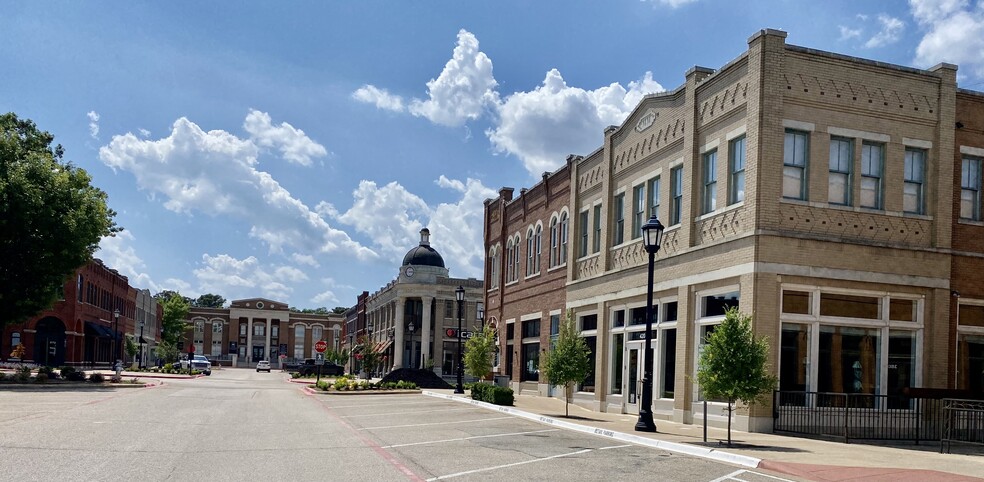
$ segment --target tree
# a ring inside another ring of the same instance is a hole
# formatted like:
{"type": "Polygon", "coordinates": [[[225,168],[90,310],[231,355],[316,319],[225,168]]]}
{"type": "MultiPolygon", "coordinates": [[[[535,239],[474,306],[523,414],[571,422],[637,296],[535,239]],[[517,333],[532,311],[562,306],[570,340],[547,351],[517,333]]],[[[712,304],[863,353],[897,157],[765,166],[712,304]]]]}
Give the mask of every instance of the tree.
{"type": "Polygon", "coordinates": [[[574,384],[583,382],[591,372],[590,357],[590,350],[578,331],[572,310],[568,310],[565,319],[561,324],[556,345],[545,353],[541,359],[540,368],[547,381],[552,385],[560,385],[565,387],[565,416],[569,416],[569,410],[574,384]]]}
{"type": "Polygon", "coordinates": [[[381,354],[375,351],[375,343],[363,336],[359,339],[358,344],[352,349],[355,359],[359,361],[366,373],[369,379],[374,371],[375,371],[382,360],[381,354]]]}
{"type": "Polygon", "coordinates": [[[89,262],[102,237],[113,235],[121,230],[113,221],[116,212],[108,208],[106,193],[91,185],[91,179],[86,171],[63,161],[63,148],[59,145],[52,146],[53,134],[39,130],[32,121],[7,113],[0,116],[0,330],[6,324],[19,323],[51,306],[61,293],[64,284],[75,270],[89,262]]]}
{"type": "Polygon", "coordinates": [[[172,297],[174,295],[181,296],[185,303],[190,305],[193,301],[191,298],[182,296],[178,293],[174,291],[168,290],[162,290],[152,297],[160,304],[172,297]]]}
{"type": "Polygon", "coordinates": [[[331,311],[331,313],[336,314],[343,314],[350,309],[346,307],[336,306],[331,311]]]}
{"type": "Polygon", "coordinates": [[[185,322],[189,309],[189,305],[185,298],[178,293],[172,293],[169,298],[165,299],[161,304],[163,309],[162,326],[162,339],[168,343],[176,346],[183,336],[185,329],[185,322]]]}
{"type": "Polygon", "coordinates": [[[481,380],[491,371],[494,353],[496,349],[496,332],[491,324],[487,324],[479,331],[466,341],[465,345],[464,362],[467,373],[481,380]]]}
{"type": "Polygon", "coordinates": [[[127,334],[125,337],[125,341],[124,348],[126,354],[133,360],[139,350],[137,345],[131,335],[127,334]]]}
{"type": "Polygon", "coordinates": [[[764,395],[773,391],[779,380],[767,371],[769,348],[767,338],[756,338],[751,327],[751,317],[744,315],[733,307],[727,310],[724,321],[705,339],[699,359],[696,380],[705,399],[714,398],[725,398],[728,404],[728,446],[732,444],[731,433],[731,420],[735,402],[740,400],[749,405],[760,402],[764,395]]]}
{"type": "Polygon", "coordinates": [[[166,341],[161,341],[156,347],[155,352],[157,357],[169,363],[178,360],[178,351],[176,346],[166,341]]]}
{"type": "Polygon", "coordinates": [[[327,350],[325,353],[325,360],[332,363],[344,366],[349,358],[349,350],[342,349],[337,351],[335,350],[327,350]]]}
{"type": "Polygon", "coordinates": [[[225,298],[219,295],[209,293],[207,294],[203,294],[196,299],[191,301],[190,305],[195,307],[210,308],[222,308],[226,302],[225,298]]]}

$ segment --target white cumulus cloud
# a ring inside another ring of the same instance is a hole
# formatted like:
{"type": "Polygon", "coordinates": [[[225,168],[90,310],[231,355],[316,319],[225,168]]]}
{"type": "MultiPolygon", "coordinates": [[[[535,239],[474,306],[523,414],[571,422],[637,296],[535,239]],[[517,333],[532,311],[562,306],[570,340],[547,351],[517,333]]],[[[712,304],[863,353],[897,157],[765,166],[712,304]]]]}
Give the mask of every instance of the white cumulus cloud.
{"type": "Polygon", "coordinates": [[[149,289],[154,293],[161,291],[162,287],[155,283],[149,274],[143,271],[146,267],[146,263],[136,252],[133,246],[135,238],[129,231],[124,230],[113,236],[105,236],[100,241],[98,250],[94,253],[94,257],[102,260],[106,266],[119,272],[127,277],[131,286],[149,289]]]}
{"type": "Polygon", "coordinates": [[[381,89],[368,84],[361,87],[352,93],[352,97],[360,102],[374,104],[377,108],[397,112],[401,112],[405,109],[402,97],[391,94],[385,89],[381,89]]]}
{"type": "Polygon", "coordinates": [[[967,0],[909,0],[912,14],[925,33],[917,47],[914,63],[921,67],[929,67],[942,62],[959,64],[961,75],[970,75],[979,79],[984,77],[984,2],[979,1],[973,4],[967,0]]]}
{"type": "Polygon", "coordinates": [[[644,2],[649,2],[656,6],[664,6],[669,7],[674,9],[685,5],[697,2],[699,0],[640,0],[644,2]]]}
{"type": "Polygon", "coordinates": [[[854,29],[844,26],[839,26],[840,34],[839,40],[843,41],[852,39],[856,38],[860,38],[862,31],[860,28],[854,29]]]}
{"type": "Polygon", "coordinates": [[[260,147],[270,148],[279,150],[285,160],[305,166],[310,166],[313,158],[319,158],[328,155],[325,147],[306,136],[304,132],[285,122],[277,126],[273,125],[269,114],[251,109],[245,119],[243,127],[250,134],[250,138],[260,147]]]}
{"type": "Polygon", "coordinates": [[[141,139],[130,133],[114,137],[110,143],[100,149],[100,158],[104,164],[133,174],[140,189],[163,195],[165,207],[172,211],[191,214],[197,212],[217,216],[227,216],[249,224],[249,235],[267,244],[271,252],[333,253],[338,252],[364,259],[376,258],[376,253],[353,240],[343,231],[331,227],[325,219],[294,197],[268,173],[257,169],[259,146],[251,139],[243,139],[223,130],[205,131],[187,118],[181,118],[174,122],[169,136],[157,140],[141,139]]]}
{"type": "Polygon", "coordinates": [[[308,280],[307,274],[296,268],[289,266],[264,266],[256,257],[250,256],[241,260],[226,254],[213,255],[203,254],[201,266],[193,271],[202,293],[217,293],[229,299],[238,299],[259,296],[281,301],[287,302],[294,289],[289,285],[308,280]]]}
{"type": "Polygon", "coordinates": [[[602,144],[604,126],[620,124],[646,94],[664,91],[663,87],[652,79],[652,72],[647,72],[642,79],[629,83],[628,90],[617,83],[591,90],[568,86],[558,70],[554,69],[547,73],[542,85],[532,91],[515,93],[505,98],[499,107],[496,126],[486,132],[496,152],[513,154],[522,160],[529,173],[535,176],[555,169],[563,164],[568,154],[591,152],[602,144]]]}
{"type": "Polygon", "coordinates": [[[89,124],[88,125],[91,138],[98,140],[98,136],[100,128],[98,123],[100,118],[99,114],[93,110],[94,111],[90,111],[86,114],[89,120],[89,124]]]}
{"type": "Polygon", "coordinates": [[[427,227],[431,232],[431,243],[443,256],[452,276],[482,277],[483,268],[483,248],[482,229],[485,198],[495,198],[497,192],[486,187],[478,180],[469,178],[465,181],[455,180],[442,176],[434,182],[439,187],[457,192],[461,196],[457,202],[428,206],[424,200],[394,181],[382,187],[371,181],[362,181],[359,187],[353,194],[354,202],[352,208],[341,214],[329,205],[321,205],[320,209],[378,242],[377,248],[383,256],[397,263],[407,251],[418,244],[420,228],[427,227]]]}
{"type": "Polygon", "coordinates": [[[905,23],[899,19],[885,14],[878,14],[877,19],[880,26],[880,30],[863,45],[867,48],[876,48],[895,43],[900,39],[904,31],[905,23]]]}

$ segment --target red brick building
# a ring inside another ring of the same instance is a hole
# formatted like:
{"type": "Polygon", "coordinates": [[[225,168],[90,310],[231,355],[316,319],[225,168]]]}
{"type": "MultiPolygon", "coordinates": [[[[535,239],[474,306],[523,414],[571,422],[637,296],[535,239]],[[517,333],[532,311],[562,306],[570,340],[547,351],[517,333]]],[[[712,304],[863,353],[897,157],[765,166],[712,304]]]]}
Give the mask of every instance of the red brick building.
{"type": "MultiPolygon", "coordinates": [[[[106,266],[97,258],[81,268],[64,284],[62,297],[49,309],[23,323],[5,326],[0,344],[0,357],[10,362],[10,355],[16,345],[24,344],[25,354],[21,361],[49,366],[107,364],[117,358],[124,359],[123,334],[134,334],[137,330],[135,321],[137,289],[129,285],[127,277],[106,266]],[[114,314],[118,309],[119,315],[117,320],[114,314]]],[[[155,332],[146,332],[145,338],[155,337],[155,332]]],[[[159,313],[154,314],[159,320],[159,313]]]]}

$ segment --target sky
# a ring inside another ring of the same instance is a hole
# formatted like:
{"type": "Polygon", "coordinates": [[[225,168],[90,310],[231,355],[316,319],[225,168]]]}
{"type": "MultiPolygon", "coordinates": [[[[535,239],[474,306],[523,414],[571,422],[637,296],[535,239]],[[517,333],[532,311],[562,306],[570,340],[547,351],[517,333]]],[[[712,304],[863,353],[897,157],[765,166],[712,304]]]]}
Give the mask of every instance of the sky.
{"type": "Polygon", "coordinates": [[[362,290],[374,292],[396,277],[404,254],[419,243],[419,229],[427,227],[452,276],[482,278],[483,203],[504,187],[527,188],[564,163],[568,154],[586,155],[602,145],[604,127],[621,123],[644,95],[677,88],[691,66],[719,68],[747,50],[747,38],[764,27],[788,31],[786,43],[924,69],[941,62],[959,64],[958,85],[984,91],[984,0],[832,1],[771,0],[453,1],[247,1],[96,2],[6,1],[0,17],[0,110],[33,120],[65,147],[66,159],[90,173],[94,185],[105,191],[122,232],[102,241],[95,255],[143,290],[176,290],[189,297],[212,292],[230,300],[263,296],[300,308],[353,306],[362,290]]]}

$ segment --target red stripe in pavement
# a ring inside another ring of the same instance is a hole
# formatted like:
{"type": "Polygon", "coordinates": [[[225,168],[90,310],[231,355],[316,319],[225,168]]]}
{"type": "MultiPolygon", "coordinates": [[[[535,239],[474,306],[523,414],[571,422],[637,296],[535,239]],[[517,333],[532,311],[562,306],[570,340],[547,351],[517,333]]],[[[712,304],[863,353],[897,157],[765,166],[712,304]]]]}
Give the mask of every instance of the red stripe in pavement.
{"type": "Polygon", "coordinates": [[[758,468],[801,477],[811,480],[828,482],[843,481],[878,482],[922,482],[926,481],[943,482],[982,482],[984,479],[939,471],[922,469],[885,468],[871,467],[856,467],[792,463],[764,460],[758,465],[758,468]]]}
{"type": "MultiPolygon", "coordinates": [[[[328,414],[333,419],[347,428],[359,439],[367,446],[372,449],[378,454],[407,476],[410,480],[424,482],[425,480],[416,474],[410,469],[400,462],[392,453],[385,449],[369,438],[346,421],[342,419],[336,414],[332,408],[319,399],[318,403],[328,414]]],[[[303,391],[307,396],[315,396],[306,386],[303,391]]]]}

